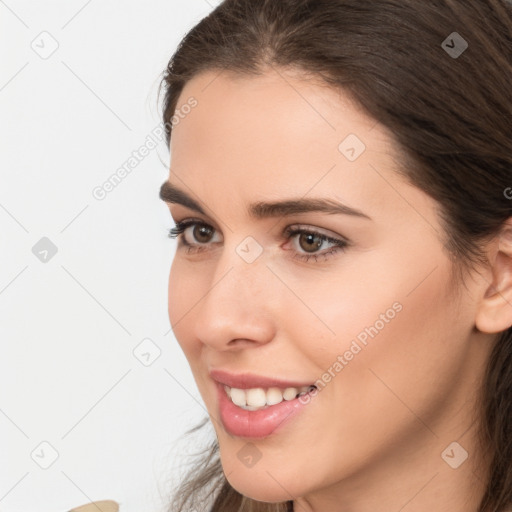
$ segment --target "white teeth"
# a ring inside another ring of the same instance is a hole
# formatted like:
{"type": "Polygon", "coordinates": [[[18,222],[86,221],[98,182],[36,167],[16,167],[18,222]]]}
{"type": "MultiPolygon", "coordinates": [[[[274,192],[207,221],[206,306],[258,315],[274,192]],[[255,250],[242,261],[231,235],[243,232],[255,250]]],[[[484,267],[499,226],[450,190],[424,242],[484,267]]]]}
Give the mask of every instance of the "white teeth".
{"type": "Polygon", "coordinates": [[[262,407],[266,405],[266,391],[262,388],[255,388],[246,390],[246,401],[248,406],[255,407],[262,407]]]}
{"type": "Polygon", "coordinates": [[[311,386],[306,386],[299,388],[291,387],[283,390],[276,387],[271,387],[266,390],[262,388],[241,389],[235,388],[231,388],[225,385],[224,388],[227,395],[234,404],[244,409],[253,411],[278,404],[284,400],[289,401],[294,399],[298,396],[307,393],[311,388],[311,386]]]}
{"type": "Polygon", "coordinates": [[[246,394],[244,390],[235,388],[231,388],[230,396],[232,401],[235,405],[242,406],[246,406],[246,394]]]}
{"type": "Polygon", "coordinates": [[[286,388],[283,394],[283,395],[284,400],[288,400],[286,401],[292,400],[297,397],[298,392],[297,388],[292,388],[286,388]]]}
{"type": "Polygon", "coordinates": [[[266,397],[266,403],[269,405],[275,405],[283,401],[283,394],[281,390],[278,388],[272,387],[267,390],[266,397]]]}

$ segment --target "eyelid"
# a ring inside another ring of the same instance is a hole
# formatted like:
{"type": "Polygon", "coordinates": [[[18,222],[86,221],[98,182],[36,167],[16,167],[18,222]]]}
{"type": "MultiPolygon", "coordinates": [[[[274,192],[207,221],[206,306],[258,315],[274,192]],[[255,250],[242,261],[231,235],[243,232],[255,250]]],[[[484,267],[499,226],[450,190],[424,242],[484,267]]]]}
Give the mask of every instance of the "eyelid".
{"type": "Polygon", "coordinates": [[[327,238],[338,239],[347,243],[350,243],[349,239],[342,235],[326,229],[306,224],[296,223],[298,224],[292,224],[287,227],[283,230],[283,233],[288,234],[295,231],[304,231],[309,232],[323,236],[327,238]]]}

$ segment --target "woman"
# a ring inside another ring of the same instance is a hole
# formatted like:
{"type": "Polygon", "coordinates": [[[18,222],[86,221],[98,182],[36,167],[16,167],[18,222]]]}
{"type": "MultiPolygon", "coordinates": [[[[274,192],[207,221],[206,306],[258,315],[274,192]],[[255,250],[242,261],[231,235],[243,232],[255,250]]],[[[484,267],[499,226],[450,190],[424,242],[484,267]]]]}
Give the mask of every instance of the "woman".
{"type": "Polygon", "coordinates": [[[502,512],[510,508],[512,497],[512,146],[512,8],[507,0],[225,0],[182,39],[165,72],[163,115],[171,156],[170,175],[159,191],[176,223],[169,236],[180,237],[169,276],[169,315],[174,335],[186,355],[215,432],[215,439],[202,462],[189,474],[173,500],[172,510],[334,512],[401,511],[502,512]]]}

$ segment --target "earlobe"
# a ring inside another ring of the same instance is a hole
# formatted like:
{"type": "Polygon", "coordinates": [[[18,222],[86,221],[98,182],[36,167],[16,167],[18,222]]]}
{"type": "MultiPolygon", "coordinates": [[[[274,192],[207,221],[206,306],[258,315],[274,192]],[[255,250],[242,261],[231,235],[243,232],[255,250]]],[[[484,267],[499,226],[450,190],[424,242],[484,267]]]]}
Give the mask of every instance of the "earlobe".
{"type": "Polygon", "coordinates": [[[491,270],[492,281],[487,288],[478,308],[475,320],[476,328],[482,332],[493,333],[501,332],[512,326],[512,218],[509,218],[498,235],[498,240],[494,240],[491,245],[492,247],[489,254],[489,262],[492,267],[491,270]]]}

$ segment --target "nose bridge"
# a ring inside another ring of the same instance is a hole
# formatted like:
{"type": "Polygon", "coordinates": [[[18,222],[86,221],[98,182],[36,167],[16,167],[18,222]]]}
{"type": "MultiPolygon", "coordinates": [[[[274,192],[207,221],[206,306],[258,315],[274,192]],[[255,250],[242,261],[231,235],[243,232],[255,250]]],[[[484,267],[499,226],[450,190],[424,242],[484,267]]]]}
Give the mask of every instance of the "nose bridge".
{"type": "Polygon", "coordinates": [[[264,305],[266,290],[268,293],[268,277],[269,271],[265,264],[265,259],[262,247],[254,241],[245,241],[225,248],[216,268],[212,285],[217,289],[214,294],[219,301],[227,295],[234,299],[235,306],[242,306],[241,300],[254,309],[264,305]]]}
{"type": "Polygon", "coordinates": [[[271,312],[273,291],[269,285],[271,273],[267,267],[262,247],[253,240],[245,240],[237,245],[225,246],[213,273],[210,288],[203,299],[197,326],[200,331],[199,335],[205,339],[216,340],[220,343],[227,343],[232,339],[242,338],[262,341],[269,336],[272,326],[272,316],[271,312]]]}

